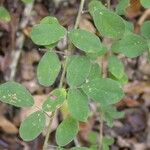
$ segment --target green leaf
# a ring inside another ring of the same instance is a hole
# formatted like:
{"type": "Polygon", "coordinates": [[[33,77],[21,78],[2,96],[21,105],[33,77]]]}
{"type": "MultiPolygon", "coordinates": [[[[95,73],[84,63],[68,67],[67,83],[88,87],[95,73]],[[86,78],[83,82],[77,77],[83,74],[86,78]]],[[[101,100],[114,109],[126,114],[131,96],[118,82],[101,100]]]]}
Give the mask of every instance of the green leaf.
{"type": "Polygon", "coordinates": [[[103,10],[108,10],[100,1],[96,0],[92,0],[89,4],[89,10],[91,15],[93,16],[95,11],[97,10],[101,11],[99,10],[105,9],[103,10]]]}
{"type": "Polygon", "coordinates": [[[61,106],[66,98],[66,93],[65,89],[55,89],[55,90],[51,92],[49,97],[47,99],[43,104],[42,108],[44,111],[48,111],[53,112],[61,106]]]}
{"type": "Polygon", "coordinates": [[[116,108],[110,105],[110,106],[101,107],[101,110],[103,114],[104,119],[109,127],[113,127],[113,124],[115,119],[119,119],[124,117],[124,113],[122,112],[117,111],[116,108]]]}
{"type": "Polygon", "coordinates": [[[69,34],[69,38],[74,45],[81,50],[89,53],[101,52],[102,50],[102,48],[100,40],[96,35],[92,33],[85,30],[79,29],[76,29],[72,30],[69,34]]]}
{"type": "Polygon", "coordinates": [[[125,26],[124,22],[122,18],[116,14],[108,10],[100,9],[102,10],[96,9],[91,15],[93,16],[94,22],[96,27],[102,36],[104,36],[115,39],[119,39],[122,38],[123,35],[125,31],[125,26]]]}
{"type": "Polygon", "coordinates": [[[102,148],[104,150],[110,150],[109,146],[113,144],[114,143],[114,139],[110,137],[106,136],[108,137],[103,137],[102,148]]]}
{"type": "Polygon", "coordinates": [[[37,72],[37,77],[40,84],[44,86],[48,86],[52,85],[55,81],[57,76],[58,76],[59,73],[61,68],[61,64],[59,59],[56,53],[55,53],[51,51],[47,51],[41,59],[38,65],[37,72]]]}
{"type": "Polygon", "coordinates": [[[141,28],[141,32],[144,37],[150,40],[150,21],[145,21],[141,28]]]}
{"type": "Polygon", "coordinates": [[[19,129],[20,137],[25,141],[31,141],[35,139],[36,137],[40,135],[40,134],[43,130],[45,126],[45,116],[43,112],[39,111],[35,112],[30,115],[22,122],[20,127],[19,129]]]}
{"type": "Polygon", "coordinates": [[[124,20],[125,26],[125,32],[134,32],[134,27],[133,23],[128,21],[124,20]]]}
{"type": "Polygon", "coordinates": [[[124,66],[122,62],[121,63],[121,59],[120,61],[116,56],[111,56],[110,58],[109,56],[108,65],[109,73],[110,71],[112,75],[113,74],[116,78],[121,79],[123,77],[124,73],[124,66]]]}
{"type": "Polygon", "coordinates": [[[116,8],[116,13],[119,15],[124,15],[127,7],[129,6],[130,2],[129,0],[120,0],[116,8]]]}
{"type": "Polygon", "coordinates": [[[69,117],[64,120],[62,122],[58,127],[56,131],[56,141],[59,146],[64,146],[71,142],[75,137],[78,132],[79,127],[78,122],[78,121],[70,117],[69,117]]]}
{"type": "Polygon", "coordinates": [[[98,78],[94,79],[82,85],[82,88],[83,90],[89,97],[98,102],[100,102],[100,104],[104,106],[105,105],[115,104],[116,103],[121,100],[122,97],[123,99],[124,94],[120,84],[118,82],[108,78],[105,79],[101,78],[98,78]]]}
{"type": "Polygon", "coordinates": [[[32,4],[34,1],[35,0],[20,0],[26,4],[32,4]]]}
{"type": "Polygon", "coordinates": [[[33,106],[34,102],[32,95],[27,90],[27,89],[20,84],[15,82],[10,81],[6,83],[0,85],[0,101],[10,104],[17,107],[29,107],[33,106]]]}
{"type": "Polygon", "coordinates": [[[47,16],[43,18],[40,22],[42,25],[42,23],[45,24],[51,24],[49,25],[54,24],[60,25],[59,24],[59,23],[57,19],[57,18],[51,16],[47,16]]]}
{"type": "Polygon", "coordinates": [[[83,147],[75,147],[71,148],[71,150],[89,150],[89,148],[83,147]]]}
{"type": "Polygon", "coordinates": [[[144,8],[150,8],[150,1],[148,0],[140,0],[141,3],[144,8]]]}
{"type": "Polygon", "coordinates": [[[91,68],[91,64],[88,58],[84,56],[79,56],[75,55],[77,56],[72,56],[70,59],[70,63],[68,64],[67,71],[67,81],[70,86],[78,86],[82,84],[86,79],[89,74],[91,68]]]}
{"type": "Polygon", "coordinates": [[[112,46],[112,50],[117,53],[122,53],[126,56],[130,58],[132,58],[136,57],[140,55],[146,51],[148,50],[148,48],[147,41],[143,38],[140,36],[130,32],[129,34],[129,32],[125,34],[123,38],[119,41],[113,44],[112,46]]]}
{"type": "Polygon", "coordinates": [[[89,115],[88,97],[83,93],[77,89],[70,89],[68,93],[67,101],[68,105],[68,108],[72,116],[73,117],[78,120],[81,121],[87,121],[87,119],[89,115]]]}
{"type": "Polygon", "coordinates": [[[98,135],[97,132],[93,131],[91,131],[90,133],[89,131],[88,137],[88,141],[92,144],[97,144],[98,135]]]}
{"type": "Polygon", "coordinates": [[[1,6],[0,7],[0,20],[5,22],[9,22],[11,19],[10,15],[7,9],[1,6]]]}
{"type": "Polygon", "coordinates": [[[63,38],[66,33],[66,29],[60,25],[59,24],[51,23],[53,24],[44,23],[40,23],[42,24],[35,25],[32,29],[31,34],[31,38],[34,43],[38,45],[50,45],[57,42],[58,41],[62,38],[63,38]]]}
{"type": "Polygon", "coordinates": [[[102,77],[102,71],[100,66],[96,63],[92,64],[92,65],[88,78],[88,80],[91,80],[95,78],[99,78],[102,77]]]}

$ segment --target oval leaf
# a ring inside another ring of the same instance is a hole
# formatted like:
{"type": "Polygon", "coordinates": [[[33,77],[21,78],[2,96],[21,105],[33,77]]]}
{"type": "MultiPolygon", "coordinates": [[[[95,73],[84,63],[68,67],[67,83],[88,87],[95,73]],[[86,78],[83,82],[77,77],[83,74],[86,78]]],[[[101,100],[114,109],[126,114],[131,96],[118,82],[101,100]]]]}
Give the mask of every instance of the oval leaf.
{"type": "Polygon", "coordinates": [[[48,111],[53,112],[61,106],[66,98],[66,93],[65,89],[54,89],[56,90],[52,91],[50,95],[44,103],[42,107],[44,111],[48,111]]]}
{"type": "Polygon", "coordinates": [[[67,71],[67,80],[69,85],[72,86],[78,86],[82,84],[86,79],[90,71],[91,65],[90,61],[87,57],[83,56],[72,56],[70,59],[70,63],[68,64],[67,71]]]}
{"type": "Polygon", "coordinates": [[[118,82],[108,78],[105,79],[101,78],[97,78],[95,79],[94,79],[88,82],[83,85],[82,86],[83,91],[91,98],[96,101],[99,102],[100,102],[101,105],[108,105],[116,103],[121,100],[122,97],[123,99],[124,94],[122,89],[119,83],[118,82]]]}
{"type": "Polygon", "coordinates": [[[68,108],[72,116],[76,119],[80,121],[86,121],[88,117],[89,113],[88,101],[88,97],[83,93],[77,89],[72,89],[72,90],[70,89],[68,93],[67,101],[68,105],[68,108]]]}
{"type": "Polygon", "coordinates": [[[101,52],[102,50],[102,48],[100,40],[96,35],[92,33],[85,30],[79,29],[75,29],[73,30],[69,33],[69,37],[72,43],[78,48],[83,51],[90,53],[101,52]]]}
{"type": "Polygon", "coordinates": [[[117,53],[122,53],[126,56],[132,58],[136,57],[140,55],[144,52],[148,50],[148,48],[147,41],[145,39],[138,35],[134,34],[130,32],[130,34],[128,31],[128,33],[124,35],[124,36],[121,40],[117,42],[112,45],[112,50],[117,53]]]}
{"type": "Polygon", "coordinates": [[[58,127],[56,131],[56,141],[59,146],[64,146],[66,145],[73,140],[78,132],[79,127],[78,122],[74,119],[70,117],[69,117],[64,120],[63,121],[58,127]]]}
{"type": "Polygon", "coordinates": [[[119,15],[125,15],[126,9],[130,4],[130,0],[120,0],[116,8],[116,13],[119,15]]]}
{"type": "Polygon", "coordinates": [[[31,38],[34,43],[38,45],[50,45],[60,40],[65,35],[66,31],[67,30],[63,27],[61,25],[52,23],[53,24],[44,23],[40,23],[42,24],[39,24],[33,27],[32,30],[31,34],[31,38]]]}
{"type": "Polygon", "coordinates": [[[10,15],[6,8],[5,8],[1,6],[0,7],[0,20],[2,21],[9,22],[11,19],[10,15]]]}
{"type": "Polygon", "coordinates": [[[121,59],[120,61],[116,56],[111,56],[110,58],[109,56],[108,65],[109,72],[117,78],[120,79],[123,77],[124,73],[124,66],[122,62],[121,63],[121,59]]]}
{"type": "Polygon", "coordinates": [[[27,117],[21,124],[20,128],[19,129],[20,137],[25,141],[31,141],[35,139],[43,130],[45,126],[45,116],[43,112],[39,111],[36,111],[38,112],[35,112],[27,117]]]}
{"type": "Polygon", "coordinates": [[[144,37],[150,40],[150,21],[145,21],[141,28],[141,32],[144,37]]]}
{"type": "Polygon", "coordinates": [[[150,8],[150,1],[148,0],[140,0],[141,3],[144,8],[150,8]]]}
{"type": "Polygon", "coordinates": [[[122,38],[123,35],[125,31],[125,26],[124,22],[122,18],[116,14],[108,10],[100,9],[102,10],[97,9],[91,14],[93,17],[95,25],[102,36],[105,36],[110,38],[117,39],[122,38]]]}
{"type": "Polygon", "coordinates": [[[10,81],[10,82],[5,83],[0,85],[0,101],[10,104],[17,107],[29,107],[33,106],[34,102],[32,95],[27,90],[27,89],[20,84],[15,82],[10,81]]]}
{"type": "Polygon", "coordinates": [[[38,65],[37,72],[37,77],[40,84],[44,86],[49,86],[53,84],[56,79],[56,77],[57,77],[59,73],[61,68],[61,64],[57,55],[57,54],[51,51],[47,51],[41,59],[38,65]]]}
{"type": "Polygon", "coordinates": [[[49,16],[47,16],[43,18],[40,22],[40,23],[47,24],[59,24],[58,20],[57,19],[57,18],[49,16]]]}

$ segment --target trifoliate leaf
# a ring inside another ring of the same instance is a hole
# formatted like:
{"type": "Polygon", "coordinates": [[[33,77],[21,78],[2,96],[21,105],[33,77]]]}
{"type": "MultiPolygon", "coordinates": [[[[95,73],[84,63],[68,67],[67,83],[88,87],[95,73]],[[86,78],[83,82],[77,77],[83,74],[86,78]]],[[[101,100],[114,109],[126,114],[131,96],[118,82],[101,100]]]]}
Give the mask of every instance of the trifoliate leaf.
{"type": "Polygon", "coordinates": [[[64,146],[71,142],[75,137],[78,132],[79,127],[78,123],[79,122],[71,117],[69,117],[64,120],[62,122],[58,127],[56,131],[56,141],[59,146],[64,146]]]}
{"type": "Polygon", "coordinates": [[[10,15],[8,11],[5,7],[0,6],[0,20],[5,22],[9,22],[11,19],[10,15]]]}
{"type": "Polygon", "coordinates": [[[30,115],[22,122],[19,130],[20,136],[24,141],[31,141],[35,139],[43,130],[45,126],[45,114],[43,112],[39,111],[35,112],[30,115]]]}
{"type": "Polygon", "coordinates": [[[46,111],[53,112],[61,106],[66,98],[66,93],[65,89],[56,89],[50,93],[50,95],[44,103],[42,107],[44,111],[46,111]]]}
{"type": "Polygon", "coordinates": [[[112,75],[113,74],[116,78],[121,79],[123,77],[124,73],[124,66],[122,62],[121,63],[121,59],[120,61],[116,56],[111,56],[110,58],[109,56],[108,65],[109,73],[110,71],[112,75]]]}
{"type": "Polygon", "coordinates": [[[141,28],[141,32],[144,37],[150,40],[150,21],[145,21],[141,28]]]}
{"type": "Polygon", "coordinates": [[[146,51],[148,50],[148,48],[147,41],[143,38],[140,36],[130,32],[129,34],[129,32],[125,34],[123,38],[119,41],[114,43],[112,46],[112,50],[117,53],[122,53],[126,56],[130,58],[132,58],[136,57],[140,55],[146,51]]]}
{"type": "Polygon", "coordinates": [[[17,107],[29,107],[33,106],[34,102],[32,95],[31,95],[27,89],[20,84],[15,82],[10,81],[6,83],[0,85],[0,101],[10,104],[17,107]]]}
{"type": "Polygon", "coordinates": [[[108,105],[116,103],[121,100],[122,97],[123,99],[124,94],[120,84],[118,82],[108,78],[105,79],[101,78],[98,78],[94,79],[82,85],[82,88],[83,90],[89,97],[98,102],[100,102],[100,104],[106,106],[104,105],[108,105]]]}
{"type": "Polygon", "coordinates": [[[80,121],[87,121],[87,119],[89,115],[88,97],[83,93],[77,89],[70,89],[68,93],[67,101],[68,105],[68,108],[72,116],[76,119],[80,121]]]}
{"type": "Polygon", "coordinates": [[[89,59],[87,57],[83,56],[72,56],[70,59],[70,61],[67,68],[67,81],[70,86],[78,86],[82,84],[84,81],[85,83],[85,81],[89,74],[91,68],[91,64],[89,59]]]}
{"type": "Polygon", "coordinates": [[[60,25],[59,24],[51,23],[53,24],[44,23],[40,23],[42,24],[35,25],[32,29],[31,34],[31,38],[34,43],[38,45],[44,45],[42,46],[49,45],[50,45],[57,42],[58,41],[62,38],[63,38],[66,33],[66,29],[60,25]]]}
{"type": "Polygon", "coordinates": [[[81,50],[86,52],[91,53],[101,52],[102,50],[102,48],[100,40],[96,35],[88,31],[80,29],[75,29],[71,31],[70,30],[69,37],[69,38],[74,45],[81,50]]]}
{"type": "Polygon", "coordinates": [[[37,77],[40,84],[44,86],[48,86],[52,85],[55,81],[59,73],[61,68],[61,64],[59,59],[56,53],[55,53],[51,51],[47,51],[41,59],[38,65],[37,72],[37,77]]]}

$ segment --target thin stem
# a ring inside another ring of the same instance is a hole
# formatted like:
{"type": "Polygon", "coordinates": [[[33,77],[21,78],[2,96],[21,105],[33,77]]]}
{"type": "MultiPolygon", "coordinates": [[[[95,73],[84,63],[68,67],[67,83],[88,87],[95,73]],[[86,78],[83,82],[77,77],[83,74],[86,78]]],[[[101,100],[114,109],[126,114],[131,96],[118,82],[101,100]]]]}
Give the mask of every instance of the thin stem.
{"type": "MultiPolygon", "coordinates": [[[[53,112],[51,119],[50,119],[47,132],[44,143],[43,150],[46,150],[48,146],[48,141],[50,134],[51,130],[51,126],[53,119],[53,117],[56,112],[54,114],[53,112]]],[[[82,13],[83,8],[84,6],[85,0],[81,0],[79,9],[77,17],[75,24],[74,29],[77,29],[79,25],[82,13]]],[[[62,73],[59,85],[59,88],[62,88],[65,77],[65,75],[67,67],[68,60],[68,56],[66,56],[66,60],[63,67],[64,67],[62,73]]],[[[69,43],[68,48],[69,51],[72,47],[71,45],[73,44],[69,43]]],[[[71,53],[70,54],[71,56],[71,53]]]]}
{"type": "Polygon", "coordinates": [[[100,136],[99,145],[99,150],[102,150],[102,146],[103,136],[103,115],[101,111],[100,114],[100,125],[99,132],[100,136]]]}
{"type": "Polygon", "coordinates": [[[85,1],[86,0],[81,0],[81,1],[78,13],[75,24],[74,29],[77,29],[79,25],[82,13],[85,1]]]}
{"type": "Polygon", "coordinates": [[[44,143],[43,148],[43,150],[46,150],[48,146],[48,142],[51,130],[51,126],[53,121],[53,118],[55,113],[52,113],[48,126],[47,132],[44,143]]]}

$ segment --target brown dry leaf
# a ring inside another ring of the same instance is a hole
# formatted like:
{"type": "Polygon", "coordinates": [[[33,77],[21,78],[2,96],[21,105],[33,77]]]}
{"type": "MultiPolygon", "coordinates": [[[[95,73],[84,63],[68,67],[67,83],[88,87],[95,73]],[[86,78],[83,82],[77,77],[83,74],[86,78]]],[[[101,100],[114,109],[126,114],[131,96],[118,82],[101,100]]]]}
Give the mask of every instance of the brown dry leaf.
{"type": "Polygon", "coordinates": [[[140,103],[134,99],[128,98],[130,97],[126,97],[118,103],[117,102],[116,107],[127,107],[125,106],[130,107],[136,107],[140,105],[140,103]]]}
{"type": "Polygon", "coordinates": [[[136,17],[139,16],[140,12],[141,14],[141,7],[140,0],[130,0],[130,4],[126,9],[126,16],[131,19],[136,17]]]}
{"type": "Polygon", "coordinates": [[[85,17],[83,17],[82,20],[79,25],[80,29],[86,30],[90,32],[95,33],[96,31],[96,30],[92,23],[85,17]]]}
{"type": "Polygon", "coordinates": [[[17,134],[18,132],[18,130],[16,126],[3,116],[1,114],[0,116],[0,128],[5,132],[9,134],[17,134]]]}

